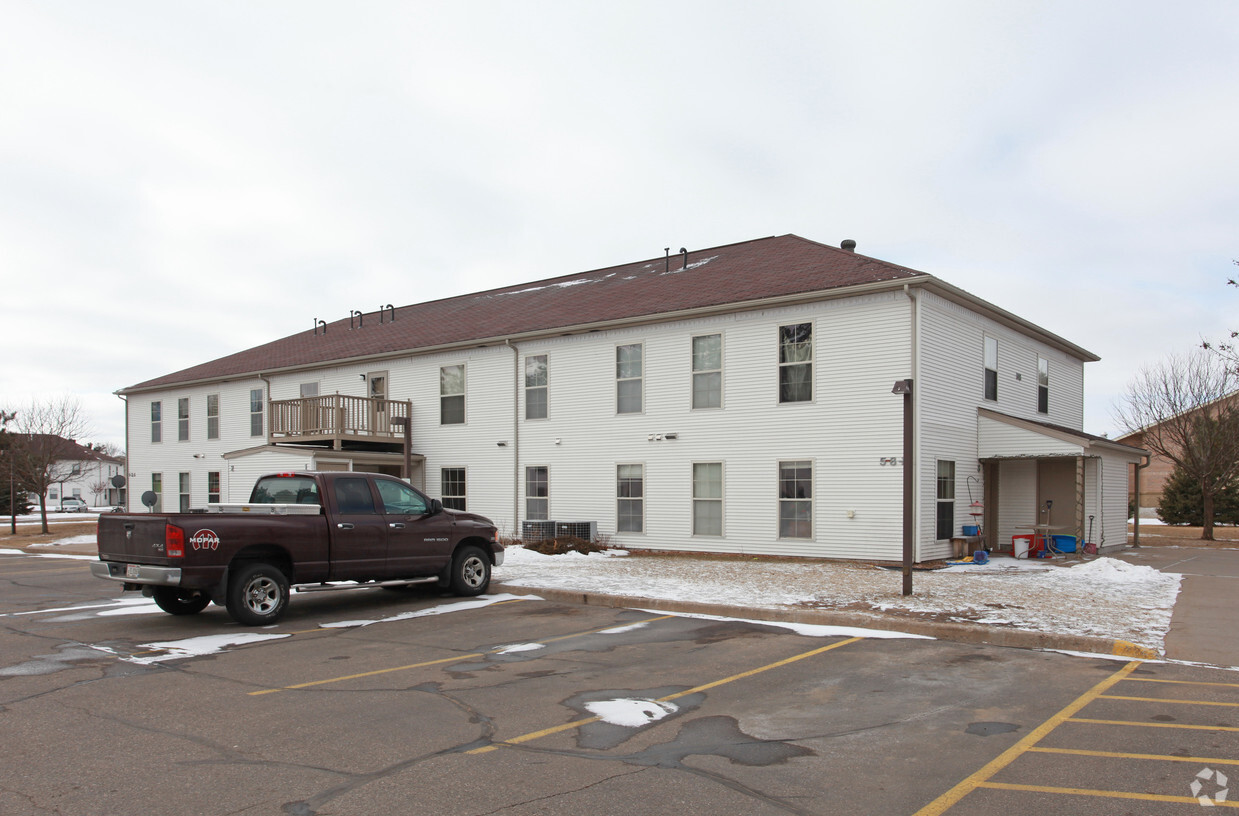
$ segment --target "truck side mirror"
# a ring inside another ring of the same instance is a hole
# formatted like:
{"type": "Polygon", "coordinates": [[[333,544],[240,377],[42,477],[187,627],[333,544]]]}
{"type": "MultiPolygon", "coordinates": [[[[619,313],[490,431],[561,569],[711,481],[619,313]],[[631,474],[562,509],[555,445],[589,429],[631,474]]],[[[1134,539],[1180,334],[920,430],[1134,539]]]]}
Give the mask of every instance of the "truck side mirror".
{"type": "Polygon", "coordinates": [[[443,506],[440,500],[436,499],[430,499],[429,515],[436,515],[443,512],[443,506]]]}

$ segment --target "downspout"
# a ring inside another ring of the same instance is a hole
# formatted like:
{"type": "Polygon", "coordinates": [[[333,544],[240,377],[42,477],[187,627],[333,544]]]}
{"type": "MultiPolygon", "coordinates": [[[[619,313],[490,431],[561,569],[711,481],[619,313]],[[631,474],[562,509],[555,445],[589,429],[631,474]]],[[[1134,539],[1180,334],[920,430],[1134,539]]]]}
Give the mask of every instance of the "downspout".
{"type": "Polygon", "coordinates": [[[520,457],[519,453],[520,449],[519,422],[521,372],[520,371],[520,353],[518,347],[511,343],[510,339],[505,339],[504,344],[513,350],[514,357],[513,378],[513,438],[512,449],[513,465],[513,512],[512,521],[514,538],[519,537],[520,457]]]}
{"type": "MultiPolygon", "coordinates": [[[[913,412],[913,450],[913,467],[920,469],[922,465],[922,449],[921,404],[926,390],[919,376],[919,338],[921,303],[918,290],[905,283],[903,287],[904,294],[910,299],[910,375],[914,383],[913,412]]],[[[919,563],[921,546],[921,498],[920,479],[914,475],[914,483],[916,487],[913,498],[914,518],[914,562],[919,563]]]]}
{"type": "Polygon", "coordinates": [[[1138,548],[1141,546],[1140,541],[1140,512],[1141,478],[1141,471],[1151,465],[1151,456],[1144,456],[1144,463],[1137,463],[1135,470],[1135,484],[1134,507],[1133,523],[1134,533],[1132,546],[1138,548]]]}
{"type": "Polygon", "coordinates": [[[125,423],[125,458],[124,456],[125,498],[122,507],[127,513],[129,509],[129,499],[132,488],[130,484],[130,445],[129,441],[130,427],[129,405],[126,397],[121,394],[117,394],[118,398],[124,403],[125,423]]]}

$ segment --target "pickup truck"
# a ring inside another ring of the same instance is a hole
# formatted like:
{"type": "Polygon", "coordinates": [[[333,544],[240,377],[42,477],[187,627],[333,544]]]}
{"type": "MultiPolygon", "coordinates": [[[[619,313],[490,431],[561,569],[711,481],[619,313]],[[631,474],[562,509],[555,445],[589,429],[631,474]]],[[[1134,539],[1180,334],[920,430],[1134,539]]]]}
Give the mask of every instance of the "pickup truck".
{"type": "Polygon", "coordinates": [[[291,590],[308,591],[369,586],[395,587],[434,581],[460,595],[480,595],[488,589],[492,567],[502,565],[504,553],[495,525],[480,515],[449,510],[397,478],[376,474],[352,472],[296,472],[265,475],[256,482],[247,505],[210,505],[207,511],[176,514],[101,514],[96,535],[100,561],[91,563],[92,574],[153,598],[160,608],[173,615],[196,614],[213,601],[243,625],[274,624],[286,610],[291,590]]]}

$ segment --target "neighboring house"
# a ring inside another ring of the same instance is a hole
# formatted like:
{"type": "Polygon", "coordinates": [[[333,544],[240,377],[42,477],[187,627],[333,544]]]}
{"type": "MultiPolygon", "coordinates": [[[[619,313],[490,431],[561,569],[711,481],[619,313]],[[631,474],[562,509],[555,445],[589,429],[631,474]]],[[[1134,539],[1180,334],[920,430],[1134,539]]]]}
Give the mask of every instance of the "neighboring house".
{"type": "MultiPolygon", "coordinates": [[[[50,472],[54,479],[47,489],[46,506],[49,510],[58,509],[65,498],[79,498],[89,506],[118,505],[124,501],[124,489],[113,486],[112,477],[124,474],[125,461],[58,436],[43,434],[37,434],[30,437],[28,444],[42,451],[51,450],[55,456],[55,463],[50,472]]],[[[30,493],[28,500],[35,506],[39,506],[39,496],[30,493]]]]}
{"type": "Polygon", "coordinates": [[[1008,547],[1022,526],[1048,522],[1084,537],[1093,519],[1095,543],[1126,543],[1126,473],[1142,451],[1083,433],[1083,363],[1100,359],[1071,342],[930,275],[835,247],[787,235],[708,249],[351,317],[125,388],[132,504],[149,488],[168,511],[247,499],[256,478],[267,471],[345,469],[403,474],[446,505],[486,514],[509,534],[595,529],[616,545],[631,548],[891,560],[901,559],[903,398],[891,392],[896,380],[914,380],[916,560],[946,557],[963,527],[981,521],[990,547],[1008,547]]]}
{"type": "MultiPolygon", "coordinates": [[[[1149,451],[1147,466],[1139,469],[1139,505],[1141,509],[1154,510],[1160,507],[1163,492],[1175,468],[1174,462],[1155,452],[1149,451]]],[[[1149,426],[1115,439],[1115,441],[1126,445],[1147,449],[1146,437],[1157,426],[1149,426]]],[[[1239,399],[1239,391],[1212,402],[1198,410],[1212,410],[1217,406],[1232,404],[1239,399]]],[[[1137,479],[1136,470],[1129,475],[1128,490],[1129,503],[1136,499],[1137,489],[1137,479]]],[[[1195,412],[1186,412],[1177,416],[1191,416],[1195,412]]]]}

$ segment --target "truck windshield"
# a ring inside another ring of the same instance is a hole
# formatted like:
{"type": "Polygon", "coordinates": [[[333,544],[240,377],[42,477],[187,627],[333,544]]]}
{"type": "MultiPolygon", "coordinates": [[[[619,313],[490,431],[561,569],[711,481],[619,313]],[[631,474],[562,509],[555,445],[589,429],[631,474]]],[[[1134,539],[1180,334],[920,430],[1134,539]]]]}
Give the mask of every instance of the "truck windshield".
{"type": "Polygon", "coordinates": [[[249,504],[321,504],[316,483],[313,478],[302,476],[273,476],[261,478],[254,486],[249,504]]]}

